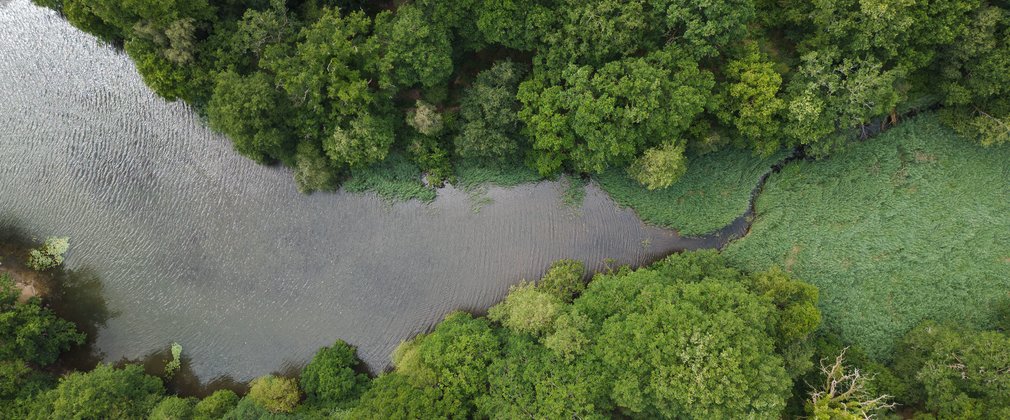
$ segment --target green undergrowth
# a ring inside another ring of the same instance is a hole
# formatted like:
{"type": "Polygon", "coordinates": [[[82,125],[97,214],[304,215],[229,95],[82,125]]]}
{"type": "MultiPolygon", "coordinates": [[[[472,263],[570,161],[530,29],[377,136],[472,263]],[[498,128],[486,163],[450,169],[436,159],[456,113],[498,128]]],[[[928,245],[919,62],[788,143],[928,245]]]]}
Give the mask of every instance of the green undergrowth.
{"type": "Polygon", "coordinates": [[[342,185],[345,190],[358,193],[369,192],[374,192],[384,199],[391,200],[404,200],[417,199],[423,202],[429,202],[435,199],[437,193],[434,189],[424,185],[420,169],[412,162],[401,155],[392,154],[382,163],[364,168],[352,170],[350,178],[342,185]]]}
{"type": "Polygon", "coordinates": [[[455,168],[456,180],[455,185],[465,190],[490,185],[505,187],[510,187],[540,181],[545,179],[534,170],[517,161],[510,164],[481,162],[468,160],[464,160],[457,163],[455,168]]]}
{"type": "Polygon", "coordinates": [[[887,360],[896,340],[923,318],[979,327],[989,327],[995,301],[1010,292],[1010,147],[981,148],[941,126],[935,115],[928,114],[906,122],[872,140],[854,145],[851,149],[822,161],[793,163],[771,177],[757,203],[757,217],[748,236],[731,244],[724,253],[736,264],[754,271],[778,264],[821,289],[820,303],[827,326],[880,360],[887,360]]]}
{"type": "Polygon", "coordinates": [[[746,150],[727,150],[690,158],[687,172],[679,181],[667,189],[649,191],[628,176],[623,169],[614,169],[595,177],[600,186],[619,204],[632,208],[643,221],[656,225],[677,230],[681,235],[696,236],[713,232],[727,225],[747,210],[751,192],[762,174],[789,153],[784,151],[767,158],[756,157],[746,150]]]}

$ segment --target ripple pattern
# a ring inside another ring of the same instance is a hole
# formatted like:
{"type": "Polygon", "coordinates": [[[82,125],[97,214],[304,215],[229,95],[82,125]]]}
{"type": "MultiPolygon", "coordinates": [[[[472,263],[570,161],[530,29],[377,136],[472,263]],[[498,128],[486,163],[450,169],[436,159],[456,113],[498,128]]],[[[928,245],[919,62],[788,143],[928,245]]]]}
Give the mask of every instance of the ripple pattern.
{"type": "Polygon", "coordinates": [[[502,298],[512,283],[537,278],[554,259],[576,258],[599,270],[610,257],[623,264],[639,264],[680,249],[704,246],[703,240],[681,239],[675,233],[643,225],[630,210],[619,208],[601,191],[590,184],[583,207],[574,210],[561,204],[561,186],[548,182],[507,189],[491,188],[488,193],[495,202],[474,213],[466,193],[445,187],[433,203],[388,203],[370,194],[297,194],[288,170],[258,166],[234,152],[227,139],[213,132],[183,103],[168,103],[148,90],[128,57],[70,26],[54,13],[22,0],[0,0],[0,225],[16,225],[41,238],[52,234],[72,237],[67,267],[94,269],[103,280],[109,308],[118,313],[99,334],[96,344],[108,360],[138,357],[176,341],[183,345],[201,379],[229,374],[242,381],[293,364],[305,363],[318,348],[339,338],[359,347],[360,357],[374,369],[383,369],[397,343],[429,328],[453,310],[482,311],[502,298]]]}

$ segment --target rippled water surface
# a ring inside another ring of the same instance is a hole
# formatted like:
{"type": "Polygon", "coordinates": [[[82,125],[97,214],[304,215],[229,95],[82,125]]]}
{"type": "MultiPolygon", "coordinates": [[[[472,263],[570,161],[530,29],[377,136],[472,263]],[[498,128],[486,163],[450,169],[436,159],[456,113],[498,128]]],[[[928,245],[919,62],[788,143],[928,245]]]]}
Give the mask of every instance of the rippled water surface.
{"type": "Polygon", "coordinates": [[[288,171],[258,166],[234,153],[226,139],[212,132],[182,103],[167,103],[148,90],[127,57],[71,27],[52,12],[32,6],[28,0],[0,1],[0,227],[17,225],[35,236],[66,235],[73,239],[67,267],[92,269],[103,279],[108,307],[117,313],[98,334],[97,345],[108,360],[140,356],[178,340],[193,361],[193,368],[204,379],[228,373],[241,380],[306,361],[317,349],[339,337],[359,347],[360,355],[374,369],[386,366],[391,352],[400,341],[426,329],[453,309],[481,310],[501,299],[511,283],[538,276],[555,258],[578,258],[599,269],[608,257],[623,263],[639,263],[699,242],[680,239],[671,232],[645,226],[629,210],[621,209],[591,185],[581,209],[561,205],[560,188],[555,182],[488,191],[494,202],[475,214],[467,194],[447,187],[431,205],[412,202],[390,204],[370,194],[297,194],[288,171]]]}

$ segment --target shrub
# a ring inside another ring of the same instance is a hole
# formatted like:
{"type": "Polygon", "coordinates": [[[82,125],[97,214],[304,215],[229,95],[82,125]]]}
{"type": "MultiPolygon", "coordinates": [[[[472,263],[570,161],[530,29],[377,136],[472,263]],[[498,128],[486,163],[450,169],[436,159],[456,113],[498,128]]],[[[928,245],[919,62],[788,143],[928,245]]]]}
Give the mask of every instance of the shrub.
{"type": "Polygon", "coordinates": [[[278,413],[291,413],[297,406],[300,399],[299,391],[295,380],[271,375],[266,375],[252,381],[250,384],[249,398],[259,406],[271,412],[278,413]]]}
{"type": "Polygon", "coordinates": [[[348,345],[345,341],[338,340],[333,346],[320,349],[302,372],[300,379],[300,384],[309,404],[328,406],[336,405],[358,397],[368,381],[367,375],[359,374],[354,371],[354,367],[359,364],[355,347],[348,345]]]}
{"type": "Polygon", "coordinates": [[[232,390],[222,389],[215,392],[202,400],[195,405],[193,412],[193,416],[194,420],[204,420],[217,419],[222,417],[234,408],[238,402],[239,398],[232,390]]]}
{"type": "Polygon", "coordinates": [[[191,418],[193,414],[194,404],[194,400],[189,398],[181,398],[177,396],[170,396],[163,399],[152,411],[148,420],[186,420],[191,418]]]}
{"type": "Polygon", "coordinates": [[[543,276],[538,283],[537,288],[543,291],[551,294],[566,302],[570,302],[585,289],[586,285],[583,279],[585,272],[584,264],[580,261],[574,260],[560,260],[555,262],[543,276]]]}
{"type": "Polygon", "coordinates": [[[27,263],[28,268],[38,271],[44,271],[55,267],[63,263],[63,254],[69,249],[69,238],[65,237],[49,237],[41,247],[30,251],[27,263]]]}

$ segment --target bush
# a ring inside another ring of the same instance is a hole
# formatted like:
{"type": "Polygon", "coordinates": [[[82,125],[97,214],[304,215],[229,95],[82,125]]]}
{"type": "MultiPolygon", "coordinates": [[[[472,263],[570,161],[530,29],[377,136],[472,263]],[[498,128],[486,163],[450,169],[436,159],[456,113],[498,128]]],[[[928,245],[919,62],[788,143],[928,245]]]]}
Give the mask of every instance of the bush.
{"type": "Polygon", "coordinates": [[[327,406],[338,406],[344,403],[357,398],[369,381],[367,375],[355,373],[354,369],[360,362],[356,355],[356,349],[339,339],[333,346],[320,349],[302,372],[300,379],[300,385],[306,396],[307,403],[314,405],[327,406]]]}
{"type": "Polygon", "coordinates": [[[555,262],[543,276],[538,283],[537,288],[553,295],[565,302],[570,302],[585,289],[586,285],[583,279],[585,272],[584,264],[580,261],[574,260],[560,260],[555,262]]]}
{"type": "Polygon", "coordinates": [[[194,400],[189,398],[181,398],[177,396],[170,396],[163,399],[152,411],[148,420],[187,420],[191,418],[193,414],[194,404],[194,400]]]}
{"type": "Polygon", "coordinates": [[[194,420],[208,420],[221,418],[235,407],[238,402],[239,398],[232,390],[222,389],[215,392],[202,400],[195,405],[193,412],[193,416],[194,420]]]}
{"type": "Polygon", "coordinates": [[[146,418],[162,398],[164,389],[159,379],[145,374],[139,365],[128,365],[120,370],[109,365],[101,364],[89,372],[75,372],[63,378],[55,389],[42,394],[39,398],[39,410],[36,415],[46,418],[104,418],[113,419],[146,418]]]}
{"type": "Polygon", "coordinates": [[[271,375],[267,375],[256,379],[250,383],[250,390],[248,395],[251,400],[261,407],[271,412],[278,413],[289,413],[294,411],[298,404],[300,399],[299,391],[295,380],[271,375]]]}
{"type": "Polygon", "coordinates": [[[41,247],[30,251],[26,266],[37,271],[44,271],[55,267],[63,263],[63,254],[69,249],[69,238],[65,237],[49,237],[41,247]]]}

